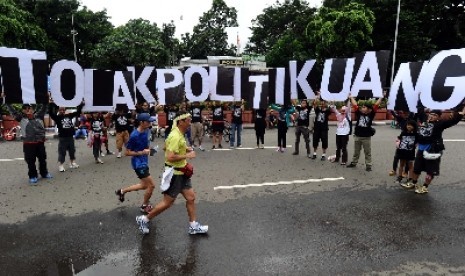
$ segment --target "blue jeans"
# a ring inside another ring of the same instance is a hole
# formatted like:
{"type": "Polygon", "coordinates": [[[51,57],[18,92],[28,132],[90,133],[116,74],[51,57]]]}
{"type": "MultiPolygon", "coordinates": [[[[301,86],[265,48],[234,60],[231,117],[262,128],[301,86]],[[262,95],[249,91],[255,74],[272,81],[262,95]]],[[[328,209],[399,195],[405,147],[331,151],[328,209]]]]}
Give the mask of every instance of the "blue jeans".
{"type": "Polygon", "coordinates": [[[86,138],[87,138],[87,129],[83,128],[79,128],[76,132],[74,138],[76,139],[82,136],[86,138]]]}
{"type": "Polygon", "coordinates": [[[236,135],[236,129],[237,131],[237,146],[240,146],[241,144],[241,140],[242,124],[238,124],[232,123],[231,126],[231,133],[230,142],[230,146],[234,146],[236,135]]]}

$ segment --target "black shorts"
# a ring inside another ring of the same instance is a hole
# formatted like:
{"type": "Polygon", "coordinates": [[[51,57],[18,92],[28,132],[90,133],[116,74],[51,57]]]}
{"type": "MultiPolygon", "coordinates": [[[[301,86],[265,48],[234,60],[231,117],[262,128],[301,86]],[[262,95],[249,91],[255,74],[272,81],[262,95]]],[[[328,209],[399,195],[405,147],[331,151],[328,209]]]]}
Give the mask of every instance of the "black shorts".
{"type": "Polygon", "coordinates": [[[170,186],[167,190],[162,193],[168,195],[173,198],[176,198],[182,190],[188,189],[192,189],[191,179],[186,177],[183,175],[173,175],[172,180],[171,178],[170,186]]]}
{"type": "Polygon", "coordinates": [[[441,157],[435,160],[426,160],[423,156],[423,152],[422,150],[418,150],[415,158],[414,165],[414,172],[415,174],[419,174],[423,171],[432,176],[439,175],[439,168],[441,157]]]}
{"type": "Polygon", "coordinates": [[[224,123],[212,123],[212,129],[213,133],[219,132],[221,135],[222,133],[223,132],[225,127],[224,123]]]}
{"type": "Polygon", "coordinates": [[[396,152],[396,157],[397,155],[398,159],[403,160],[411,161],[415,160],[415,151],[413,150],[409,150],[397,149],[396,152]]]}
{"type": "Polygon", "coordinates": [[[135,172],[138,178],[141,179],[145,178],[149,176],[150,176],[149,169],[148,167],[140,167],[142,168],[135,169],[135,172]]]}

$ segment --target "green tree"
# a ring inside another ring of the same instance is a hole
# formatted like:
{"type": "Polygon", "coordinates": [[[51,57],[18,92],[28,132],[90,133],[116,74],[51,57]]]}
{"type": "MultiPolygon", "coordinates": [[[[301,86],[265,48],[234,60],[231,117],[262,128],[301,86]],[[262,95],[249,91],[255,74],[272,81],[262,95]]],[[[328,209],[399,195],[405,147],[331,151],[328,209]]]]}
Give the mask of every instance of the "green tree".
{"type": "Polygon", "coordinates": [[[317,59],[321,61],[328,58],[337,57],[350,57],[358,52],[363,51],[372,46],[372,42],[371,35],[373,31],[373,26],[375,19],[373,12],[362,4],[356,3],[352,3],[339,10],[325,7],[321,7],[318,14],[307,26],[307,31],[308,39],[316,45],[315,50],[317,59]]]}
{"type": "Polygon", "coordinates": [[[74,17],[74,28],[77,33],[76,37],[77,57],[78,63],[85,68],[89,68],[93,64],[93,60],[90,54],[96,44],[100,43],[104,38],[113,32],[113,25],[109,21],[105,10],[97,12],[90,11],[86,6],[77,11],[74,17]]]}
{"type": "MultiPolygon", "coordinates": [[[[245,48],[245,52],[260,54],[266,54],[278,41],[282,36],[293,36],[305,46],[309,46],[302,41],[302,36],[305,32],[305,28],[307,24],[315,14],[316,9],[310,8],[308,3],[306,1],[296,0],[286,0],[285,2],[281,3],[277,1],[273,6],[265,8],[262,14],[258,15],[252,22],[252,27],[250,28],[252,32],[249,42],[245,48]]],[[[289,38],[285,38],[285,40],[289,40],[289,38]]],[[[273,51],[276,52],[277,48],[273,51]]]]}
{"type": "Polygon", "coordinates": [[[140,19],[133,19],[123,26],[117,28],[91,51],[91,55],[94,61],[94,68],[122,70],[131,65],[138,66],[146,66],[151,65],[159,67],[169,64],[169,50],[165,47],[163,39],[163,34],[159,27],[155,24],[151,24],[148,20],[140,19]]]}
{"type": "Polygon", "coordinates": [[[41,27],[34,23],[34,19],[33,15],[17,6],[15,4],[12,0],[0,0],[0,46],[15,48],[31,49],[38,50],[45,50],[45,46],[47,42],[47,37],[44,30],[41,27]]]}
{"type": "Polygon", "coordinates": [[[63,59],[74,59],[74,50],[71,32],[71,16],[78,10],[79,4],[78,0],[18,0],[17,4],[32,14],[36,23],[44,29],[48,38],[46,47],[45,48],[48,60],[53,63],[58,60],[63,59]]]}
{"type": "Polygon", "coordinates": [[[228,7],[223,0],[213,0],[212,7],[200,17],[199,22],[194,28],[192,35],[188,33],[182,36],[182,40],[185,44],[183,48],[183,54],[186,56],[190,56],[193,58],[205,58],[211,55],[234,55],[236,49],[227,43],[227,34],[225,29],[228,27],[237,27],[237,10],[233,7],[228,7]]]}

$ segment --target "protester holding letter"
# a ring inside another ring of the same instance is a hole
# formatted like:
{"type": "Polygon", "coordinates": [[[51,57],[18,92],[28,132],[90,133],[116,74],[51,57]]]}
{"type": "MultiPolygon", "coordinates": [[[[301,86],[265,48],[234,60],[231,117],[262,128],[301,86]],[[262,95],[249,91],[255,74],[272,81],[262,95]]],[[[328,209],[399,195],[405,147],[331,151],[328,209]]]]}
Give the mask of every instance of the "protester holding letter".
{"type": "Polygon", "coordinates": [[[136,217],[136,221],[139,226],[139,230],[144,234],[149,234],[148,224],[153,218],[172,206],[180,192],[186,200],[186,207],[189,219],[188,234],[202,234],[208,232],[208,226],[200,224],[197,220],[196,216],[195,195],[190,178],[193,173],[193,168],[186,160],[194,158],[196,155],[192,148],[188,147],[184,135],[191,124],[191,117],[190,113],[184,112],[179,112],[174,120],[173,127],[171,133],[166,141],[165,164],[165,171],[172,171],[171,179],[163,179],[162,187],[163,193],[163,200],[155,206],[148,214],[136,217]],[[169,183],[169,187],[164,187],[165,181],[169,183]]]}
{"type": "Polygon", "coordinates": [[[335,159],[330,162],[337,163],[341,160],[341,165],[346,165],[348,159],[348,155],[347,146],[351,132],[351,112],[350,99],[347,103],[347,106],[342,106],[339,112],[335,106],[331,106],[332,111],[336,113],[337,124],[336,133],[336,154],[335,159]]]}
{"type": "MultiPolygon", "coordinates": [[[[402,130],[400,131],[404,131],[408,121],[413,119],[414,118],[414,114],[409,112],[400,110],[398,111],[391,110],[390,112],[391,114],[394,118],[396,122],[396,125],[402,130]]],[[[396,175],[397,167],[398,167],[399,159],[397,155],[397,148],[395,156],[394,154],[393,165],[392,169],[389,173],[390,176],[396,175]]],[[[406,177],[408,173],[408,170],[407,165],[405,168],[407,169],[402,176],[406,177]]]]}
{"type": "Polygon", "coordinates": [[[171,131],[172,127],[173,121],[179,109],[176,105],[172,104],[170,104],[170,105],[162,107],[164,112],[166,116],[166,120],[167,124],[165,127],[165,138],[166,140],[171,131]]]}
{"type": "Polygon", "coordinates": [[[242,114],[244,110],[244,100],[240,101],[236,101],[231,108],[232,110],[231,134],[230,141],[230,148],[234,148],[236,140],[236,133],[237,135],[237,140],[236,147],[239,147],[238,148],[242,146],[241,140],[242,124],[243,126],[242,114]]]}
{"type": "MultiPolygon", "coordinates": [[[[38,174],[36,166],[36,158],[39,162],[39,172],[42,178],[51,179],[52,175],[48,172],[46,159],[45,138],[45,129],[43,120],[47,108],[45,104],[39,105],[39,109],[35,112],[33,107],[29,104],[22,104],[22,113],[19,113],[8,104],[6,106],[10,114],[14,117],[16,121],[20,122],[23,145],[24,159],[28,166],[28,171],[29,183],[34,186],[38,181],[38,174]]],[[[2,93],[2,98],[5,96],[2,93]]]]}
{"type": "Polygon", "coordinates": [[[266,123],[265,119],[266,115],[266,110],[264,109],[257,109],[259,110],[255,110],[255,121],[254,126],[256,137],[256,148],[264,149],[264,138],[266,127],[266,123]]]}
{"type": "Polygon", "coordinates": [[[299,155],[299,150],[300,136],[302,135],[304,139],[305,143],[307,157],[309,158],[311,157],[310,142],[310,132],[313,131],[313,123],[310,117],[311,107],[309,109],[308,104],[306,99],[303,99],[299,105],[295,107],[295,111],[294,118],[296,118],[297,124],[295,128],[295,149],[293,155],[299,155]]]}
{"type": "Polygon", "coordinates": [[[216,149],[216,145],[219,149],[223,148],[221,143],[222,141],[223,132],[225,127],[224,118],[224,106],[220,104],[222,103],[219,101],[215,101],[213,107],[212,124],[213,144],[212,149],[216,149]]]}
{"type": "Polygon", "coordinates": [[[90,118],[91,132],[88,138],[91,146],[93,150],[93,155],[95,159],[95,163],[98,164],[103,164],[104,162],[100,159],[101,149],[101,144],[102,144],[104,128],[105,128],[104,123],[103,117],[98,112],[94,112],[93,114],[92,112],[92,117],[90,118]]]}
{"type": "Polygon", "coordinates": [[[196,146],[195,141],[197,137],[198,143],[198,149],[202,151],[206,150],[202,147],[203,133],[203,124],[202,111],[205,107],[206,106],[200,104],[200,102],[196,101],[190,106],[190,111],[192,118],[191,131],[192,147],[195,148],[196,146]]]}
{"type": "Polygon", "coordinates": [[[112,122],[113,120],[115,124],[116,140],[116,147],[118,152],[117,154],[117,158],[121,158],[122,156],[122,151],[123,145],[127,144],[129,140],[129,125],[132,118],[131,114],[128,111],[126,106],[124,106],[116,109],[114,114],[112,116],[112,122]]]}
{"type": "Polygon", "coordinates": [[[286,135],[288,128],[292,123],[291,122],[291,117],[292,115],[295,111],[294,107],[289,105],[290,104],[285,104],[281,106],[272,103],[271,107],[273,110],[278,111],[278,116],[277,120],[278,120],[277,126],[278,130],[278,148],[275,150],[279,152],[284,152],[286,148],[286,135]]]}
{"type": "Polygon", "coordinates": [[[314,101],[314,103],[318,102],[320,104],[315,106],[314,110],[315,114],[313,136],[313,146],[314,150],[313,154],[312,159],[316,159],[317,155],[317,151],[320,140],[322,144],[322,150],[321,161],[326,160],[326,151],[328,147],[328,134],[329,130],[328,123],[331,112],[330,108],[327,107],[327,103],[319,97],[319,93],[317,96],[317,101],[314,101]]]}
{"type": "Polygon", "coordinates": [[[434,177],[440,173],[440,166],[443,150],[445,149],[442,136],[444,130],[457,124],[464,116],[465,109],[462,105],[454,111],[452,118],[445,120],[441,119],[442,111],[440,110],[431,110],[426,120],[419,125],[417,138],[418,144],[418,149],[416,154],[414,163],[412,184],[404,187],[408,189],[415,188],[415,193],[421,194],[428,193],[428,188],[434,177]],[[423,185],[418,185],[418,179],[422,171],[426,172],[426,176],[423,185]],[[460,112],[456,111],[461,108],[464,108],[460,112]]]}
{"type": "Polygon", "coordinates": [[[73,119],[78,117],[81,113],[84,105],[84,101],[77,107],[77,111],[69,113],[66,113],[65,107],[58,107],[50,98],[49,111],[49,115],[55,122],[58,129],[58,154],[59,172],[65,172],[64,164],[65,160],[66,153],[68,150],[70,161],[69,169],[74,169],[80,166],[74,161],[76,160],[75,153],[75,138],[74,140],[75,131],[73,119]]]}
{"type": "Polygon", "coordinates": [[[354,152],[352,162],[346,167],[351,168],[356,167],[359,159],[362,147],[364,151],[365,155],[366,171],[372,171],[371,146],[371,137],[375,134],[372,126],[373,120],[380,104],[383,98],[382,97],[377,100],[373,106],[371,103],[365,102],[360,109],[358,105],[354,98],[350,96],[349,98],[353,107],[355,112],[356,118],[354,133],[354,152]]]}
{"type": "Polygon", "coordinates": [[[149,172],[148,157],[150,153],[149,130],[151,124],[155,119],[148,113],[140,113],[137,118],[139,125],[137,129],[131,133],[129,140],[126,146],[126,156],[131,156],[131,164],[137,176],[140,180],[140,183],[121,189],[114,191],[122,203],[125,199],[125,194],[132,191],[145,190],[142,206],[141,204],[140,208],[141,212],[148,213],[153,207],[148,203],[151,197],[155,186],[154,181],[149,172]]]}

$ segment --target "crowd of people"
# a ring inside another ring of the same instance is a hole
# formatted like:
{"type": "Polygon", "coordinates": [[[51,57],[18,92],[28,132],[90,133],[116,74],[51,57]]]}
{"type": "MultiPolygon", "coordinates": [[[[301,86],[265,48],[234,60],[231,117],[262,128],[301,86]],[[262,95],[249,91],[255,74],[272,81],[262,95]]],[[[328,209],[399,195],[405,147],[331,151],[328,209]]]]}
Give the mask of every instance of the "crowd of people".
{"type": "MultiPolygon", "coordinates": [[[[144,102],[138,104],[136,110],[130,111],[125,107],[117,107],[114,112],[103,114],[99,112],[83,113],[84,101],[72,112],[68,112],[66,108],[57,106],[51,99],[49,105],[37,105],[36,109],[28,104],[23,104],[21,113],[6,104],[8,110],[21,125],[24,158],[28,166],[29,184],[36,185],[40,176],[49,179],[53,177],[48,170],[46,160],[44,116],[47,111],[55,123],[58,133],[58,172],[65,172],[65,157],[68,152],[70,169],[77,169],[75,140],[81,137],[86,139],[97,164],[103,164],[102,156],[115,154],[109,150],[108,139],[110,125],[114,126],[116,141],[116,157],[120,158],[124,155],[131,157],[131,164],[140,182],[114,191],[120,202],[124,202],[126,193],[141,190],[145,191],[140,209],[147,215],[138,216],[136,220],[142,233],[149,233],[148,222],[172,205],[179,194],[184,196],[189,219],[188,233],[193,234],[208,232],[208,226],[202,225],[196,220],[195,205],[195,196],[191,182],[192,165],[186,161],[196,157],[195,150],[204,151],[204,125],[206,120],[211,120],[212,136],[212,149],[222,148],[222,136],[225,125],[225,111],[229,109],[232,113],[229,147],[232,149],[242,147],[243,112],[245,104],[243,100],[230,103],[224,103],[216,101],[203,105],[199,103],[161,106],[144,102]],[[155,182],[150,175],[148,156],[154,153],[150,145],[152,123],[157,120],[157,113],[165,111],[167,123],[164,131],[165,169],[162,186],[164,195],[162,201],[153,207],[149,202],[155,187],[155,182]],[[205,109],[210,110],[209,116],[205,117],[205,109]],[[39,160],[39,172],[36,167],[36,160],[39,160]]],[[[304,99],[297,103],[286,105],[271,104],[269,110],[259,109],[254,111],[254,128],[256,136],[256,148],[263,149],[266,129],[277,129],[277,152],[284,153],[286,149],[286,136],[289,127],[293,126],[295,133],[295,146],[292,155],[298,155],[300,151],[300,140],[303,135],[307,158],[316,159],[321,141],[321,153],[320,160],[325,161],[328,148],[329,117],[332,112],[336,114],[336,146],[335,155],[329,161],[354,169],[358,164],[362,148],[364,152],[366,171],[372,171],[371,138],[376,132],[372,126],[375,114],[383,98],[377,99],[374,103],[366,101],[359,105],[351,95],[345,104],[339,107],[318,97],[310,102],[304,99]],[[354,152],[350,163],[347,148],[351,134],[354,141],[354,152]],[[351,110],[355,113],[352,117],[351,110]]],[[[441,110],[425,110],[420,107],[418,113],[414,114],[407,112],[392,112],[400,132],[396,139],[396,148],[393,159],[393,167],[389,175],[396,175],[396,182],[406,189],[414,189],[417,194],[427,193],[434,177],[439,175],[441,158],[444,147],[442,136],[444,130],[458,123],[463,117],[465,109],[462,105],[456,108],[450,118],[441,119],[441,110]],[[427,173],[421,186],[418,181],[422,172],[427,173]]]]}

